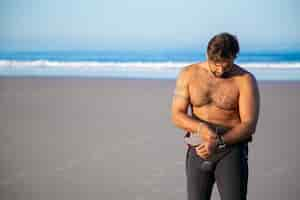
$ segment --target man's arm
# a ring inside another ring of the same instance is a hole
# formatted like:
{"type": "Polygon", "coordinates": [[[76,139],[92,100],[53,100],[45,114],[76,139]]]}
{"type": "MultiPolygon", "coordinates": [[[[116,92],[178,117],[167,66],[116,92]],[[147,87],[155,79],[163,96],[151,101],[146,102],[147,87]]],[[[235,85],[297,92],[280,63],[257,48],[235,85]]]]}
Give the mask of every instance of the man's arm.
{"type": "Polygon", "coordinates": [[[175,126],[184,130],[192,133],[196,132],[199,127],[199,121],[190,117],[187,113],[190,102],[190,96],[188,88],[189,80],[190,77],[189,72],[189,66],[186,66],[180,71],[176,81],[176,85],[173,96],[171,112],[171,119],[175,126]]]}
{"type": "Polygon", "coordinates": [[[240,85],[239,106],[238,105],[241,123],[236,126],[224,134],[224,140],[225,144],[234,144],[239,142],[248,140],[255,132],[259,114],[260,102],[260,97],[257,83],[254,76],[251,74],[246,74],[242,81],[240,85]]]}

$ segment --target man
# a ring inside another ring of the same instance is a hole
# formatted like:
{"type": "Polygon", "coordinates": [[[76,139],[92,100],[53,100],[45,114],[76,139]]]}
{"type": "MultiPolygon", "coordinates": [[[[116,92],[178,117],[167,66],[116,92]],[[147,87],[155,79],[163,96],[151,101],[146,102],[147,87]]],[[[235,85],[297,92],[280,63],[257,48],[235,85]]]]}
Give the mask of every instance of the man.
{"type": "Polygon", "coordinates": [[[228,33],[222,33],[215,36],[209,41],[206,53],[207,59],[206,61],[193,64],[184,67],[180,72],[176,81],[172,105],[172,122],[179,128],[183,129],[187,133],[185,137],[193,136],[198,138],[202,141],[199,145],[188,144],[188,149],[186,155],[187,194],[188,200],[206,200],[210,199],[214,181],[216,183],[222,200],[247,200],[248,171],[248,142],[252,141],[252,136],[255,132],[259,113],[259,93],[257,83],[254,76],[249,72],[233,63],[239,52],[239,45],[236,37],[228,33]],[[188,113],[189,106],[191,106],[191,117],[188,113]]]}

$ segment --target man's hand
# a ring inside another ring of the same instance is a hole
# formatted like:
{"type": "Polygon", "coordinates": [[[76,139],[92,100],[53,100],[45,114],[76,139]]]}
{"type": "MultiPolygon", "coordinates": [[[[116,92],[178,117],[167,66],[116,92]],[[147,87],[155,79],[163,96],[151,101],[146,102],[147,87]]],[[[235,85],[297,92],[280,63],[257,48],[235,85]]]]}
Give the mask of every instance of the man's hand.
{"type": "Polygon", "coordinates": [[[204,159],[210,158],[209,157],[210,155],[215,152],[217,145],[217,139],[218,139],[217,135],[207,124],[201,123],[200,131],[199,136],[204,142],[196,147],[196,151],[198,155],[204,159]]]}
{"type": "Polygon", "coordinates": [[[197,155],[198,155],[204,159],[208,159],[212,153],[213,154],[215,152],[217,145],[217,143],[214,139],[213,141],[205,142],[201,144],[195,148],[196,150],[197,155]]]}

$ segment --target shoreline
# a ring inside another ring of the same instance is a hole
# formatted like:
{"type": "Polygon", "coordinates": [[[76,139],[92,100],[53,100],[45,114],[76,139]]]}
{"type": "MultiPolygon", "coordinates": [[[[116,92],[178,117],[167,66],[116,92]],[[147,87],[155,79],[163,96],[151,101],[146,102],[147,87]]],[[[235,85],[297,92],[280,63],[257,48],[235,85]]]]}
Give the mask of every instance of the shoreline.
{"type": "MultiPolygon", "coordinates": [[[[67,79],[74,80],[108,80],[106,81],[114,80],[125,81],[123,80],[141,81],[145,80],[146,81],[174,81],[177,79],[171,78],[143,78],[135,77],[137,78],[129,77],[112,77],[88,76],[0,76],[0,79],[34,79],[39,80],[46,79],[44,80],[55,79],[62,79],[69,80],[67,79]]],[[[265,84],[300,84],[300,80],[257,80],[258,83],[265,84]]]]}

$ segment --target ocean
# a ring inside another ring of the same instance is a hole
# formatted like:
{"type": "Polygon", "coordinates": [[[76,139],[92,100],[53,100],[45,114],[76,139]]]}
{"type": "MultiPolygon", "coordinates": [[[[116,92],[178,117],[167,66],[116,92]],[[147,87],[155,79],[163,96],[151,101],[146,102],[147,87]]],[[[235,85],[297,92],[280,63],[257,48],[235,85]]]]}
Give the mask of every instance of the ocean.
{"type": "MultiPolygon", "coordinates": [[[[68,51],[14,52],[0,52],[0,76],[30,76],[45,77],[49,76],[53,77],[96,77],[146,79],[176,79],[178,73],[181,68],[189,64],[206,60],[203,52],[192,50],[182,51],[184,50],[160,50],[158,51],[68,51]]],[[[258,52],[249,52],[241,53],[236,60],[235,63],[253,73],[258,80],[285,81],[300,81],[300,51],[272,52],[260,51],[258,52]]]]}

